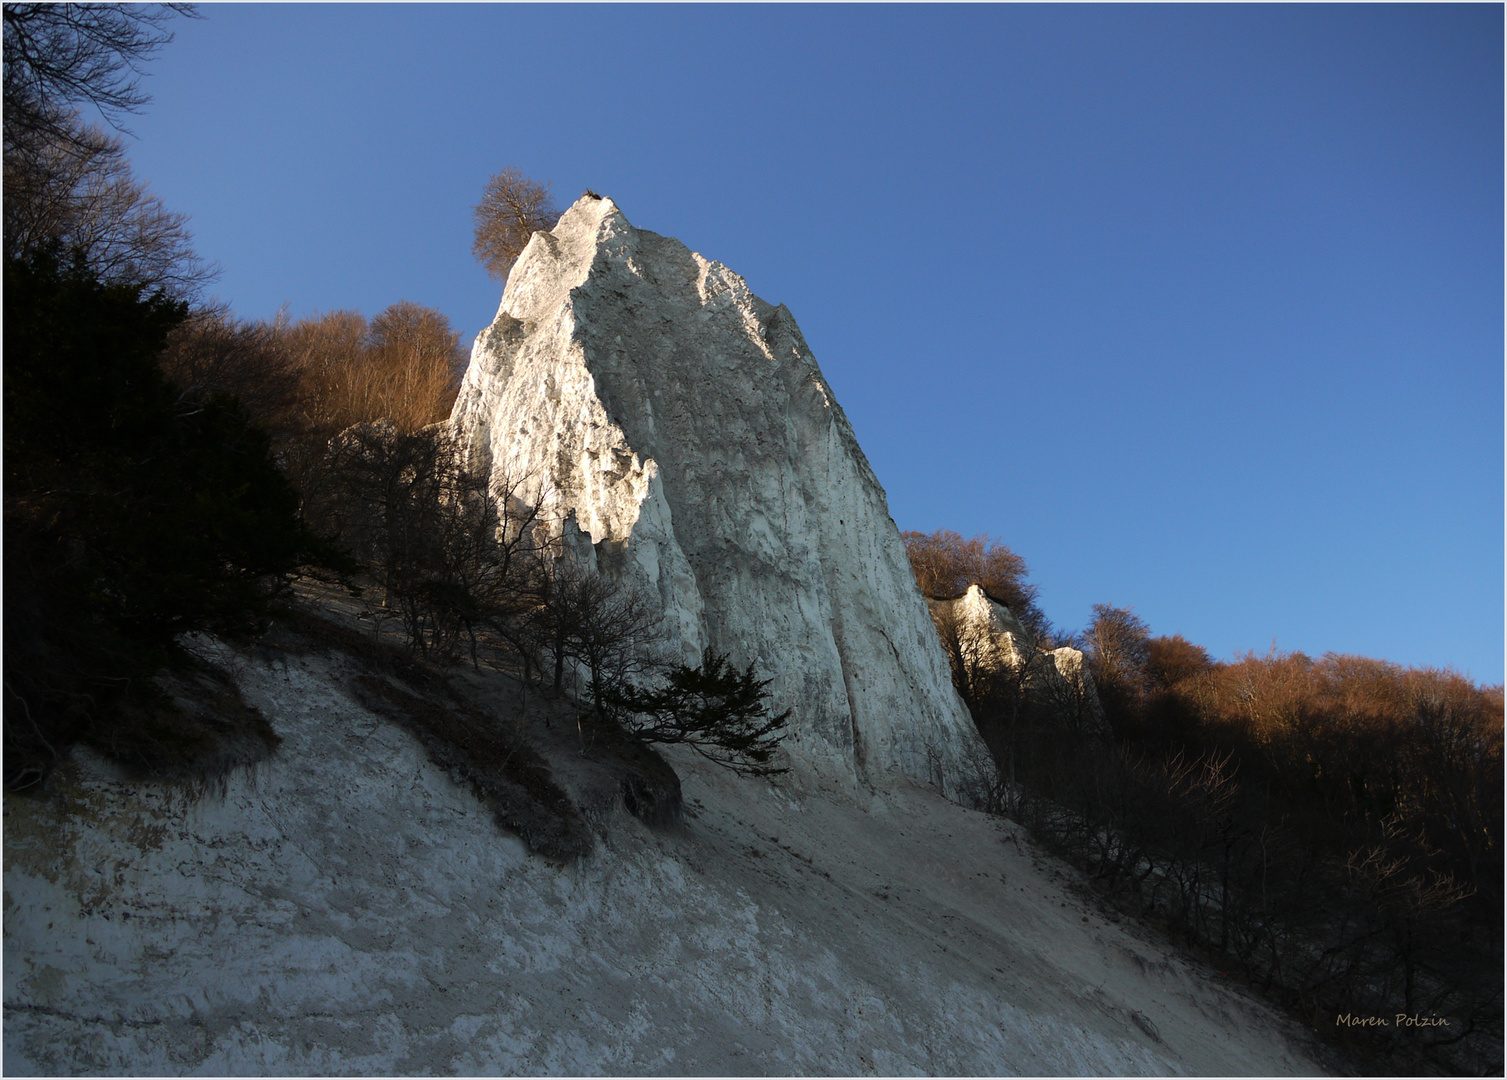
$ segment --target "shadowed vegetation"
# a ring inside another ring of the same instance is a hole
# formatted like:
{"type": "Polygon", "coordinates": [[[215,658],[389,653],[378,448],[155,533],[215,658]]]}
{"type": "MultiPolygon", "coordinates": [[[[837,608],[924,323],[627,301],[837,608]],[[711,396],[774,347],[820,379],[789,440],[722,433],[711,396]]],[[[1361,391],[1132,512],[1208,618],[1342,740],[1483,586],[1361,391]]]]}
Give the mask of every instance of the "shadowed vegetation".
{"type": "MultiPolygon", "coordinates": [[[[1071,639],[1084,650],[1110,729],[1108,737],[1085,737],[1062,723],[1014,723],[1007,756],[991,743],[1006,775],[996,807],[1027,824],[1036,840],[1085,869],[1107,900],[1151,923],[1296,1011],[1309,1025],[1358,1054],[1369,1071],[1500,1073],[1502,1056],[1503,688],[1478,686],[1453,671],[1410,668],[1364,657],[1268,653],[1219,662],[1180,635],[1156,637],[1132,610],[1100,604],[1088,629],[1071,639]],[[1341,1014],[1446,1018],[1448,1027],[1351,1029],[1334,1023],[1341,1014]]],[[[905,535],[919,584],[929,595],[956,596],[974,581],[992,580],[994,593],[1034,607],[1036,590],[1018,586],[1025,565],[1006,548],[946,532],[905,535]]],[[[980,683],[952,649],[954,678],[984,732],[1012,688],[995,676],[980,683]]],[[[948,649],[946,619],[937,628],[948,649]]]]}
{"type": "Polygon", "coordinates": [[[185,317],[185,307],[158,292],[145,297],[136,286],[102,284],[82,260],[63,270],[53,248],[7,262],[5,284],[6,783],[21,788],[44,779],[62,747],[81,738],[147,766],[154,756],[167,769],[203,750],[170,714],[172,700],[151,681],[154,671],[184,662],[180,636],[202,630],[235,638],[263,630],[297,567],[346,564],[299,520],[297,496],[270,459],[267,439],[232,397],[187,401],[163,376],[156,360],[168,334],[185,317]]]}

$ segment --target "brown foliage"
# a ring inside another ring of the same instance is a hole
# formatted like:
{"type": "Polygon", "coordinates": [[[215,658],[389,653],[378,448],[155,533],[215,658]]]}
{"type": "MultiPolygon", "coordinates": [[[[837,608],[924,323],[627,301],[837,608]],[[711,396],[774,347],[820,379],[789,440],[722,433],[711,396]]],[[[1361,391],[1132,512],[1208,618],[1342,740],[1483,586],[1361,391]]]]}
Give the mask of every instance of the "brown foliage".
{"type": "Polygon", "coordinates": [[[336,433],[357,424],[385,421],[404,434],[447,418],[468,356],[444,314],[405,300],[389,306],[368,322],[358,311],[337,311],[289,322],[281,318],[272,323],[236,321],[222,306],[197,310],[173,333],[163,358],[164,370],[187,397],[202,399],[218,392],[239,396],[257,422],[283,440],[304,435],[320,448],[336,433]]]}
{"type": "Polygon", "coordinates": [[[968,540],[954,531],[944,529],[928,534],[913,531],[902,533],[917,581],[924,595],[940,599],[953,599],[960,596],[973,584],[978,584],[997,601],[1013,607],[1012,602],[1035,599],[1035,588],[1023,587],[1021,583],[1027,572],[1024,559],[996,540],[982,533],[968,540]]]}
{"type": "Polygon", "coordinates": [[[550,195],[548,184],[542,185],[526,176],[519,169],[510,166],[493,175],[484,187],[482,199],[473,212],[474,230],[473,253],[493,278],[503,281],[535,232],[552,229],[562,214],[550,195]]]}
{"type": "MultiPolygon", "coordinates": [[[[1164,746],[1177,739],[1206,747],[1226,747],[1239,755],[1246,774],[1297,800],[1365,828],[1386,829],[1396,844],[1406,837],[1416,855],[1442,871],[1476,882],[1488,866],[1501,864],[1503,709],[1499,688],[1479,688],[1454,671],[1403,666],[1364,657],[1328,654],[1316,661],[1301,653],[1247,654],[1230,663],[1201,666],[1198,647],[1158,638],[1151,652],[1157,676],[1141,703],[1140,735],[1164,746]],[[1174,733],[1164,721],[1172,711],[1186,722],[1174,733]]],[[[1479,884],[1500,895],[1500,879],[1479,884]]]]}
{"type": "Polygon", "coordinates": [[[330,434],[355,424],[387,419],[401,431],[414,431],[449,416],[466,359],[459,337],[443,315],[402,300],[377,315],[369,325],[359,312],[332,312],[297,322],[279,333],[280,343],[297,378],[302,428],[330,434]]]}
{"type": "Polygon", "coordinates": [[[1213,663],[1206,649],[1188,641],[1180,635],[1152,637],[1148,642],[1145,673],[1148,685],[1158,688],[1170,688],[1212,669],[1213,663]]]}
{"type": "Polygon", "coordinates": [[[402,300],[379,313],[369,324],[358,311],[335,311],[278,329],[278,341],[297,380],[301,427],[309,431],[328,435],[355,424],[389,419],[400,432],[410,432],[447,418],[467,359],[459,337],[442,314],[402,300]]]}
{"type": "Polygon", "coordinates": [[[1144,686],[1150,649],[1150,635],[1145,623],[1128,608],[1118,608],[1105,604],[1096,604],[1093,608],[1095,618],[1084,635],[1085,652],[1093,665],[1096,678],[1102,683],[1116,683],[1138,689],[1144,686]]]}
{"type": "Polygon", "coordinates": [[[186,400],[202,402],[217,394],[233,394],[246,405],[254,422],[268,432],[278,465],[303,497],[305,515],[329,529],[331,500],[341,500],[340,452],[334,441],[341,432],[359,425],[375,425],[396,435],[411,435],[449,416],[467,356],[443,314],[408,301],[398,301],[368,322],[358,311],[338,311],[290,322],[281,313],[273,323],[237,321],[223,306],[196,310],[171,336],[161,360],[164,370],[186,400]]]}
{"type": "MultiPolygon", "coordinates": [[[[1267,653],[1211,664],[1205,651],[1181,638],[1141,638],[1140,682],[1122,682],[1125,717],[1112,747],[1038,739],[1022,748],[1022,777],[1028,796],[1019,813],[1041,840],[1090,869],[1109,894],[1154,919],[1311,1016],[1326,1010],[1425,1013],[1449,1017],[1453,1028],[1433,1039],[1410,1038],[1366,1047],[1399,1070],[1500,1070],[1503,710],[1501,689],[1478,687],[1451,670],[1412,668],[1357,656],[1267,653]]],[[[1086,644],[1109,653],[1117,635],[1135,641],[1137,627],[1113,616],[1086,644]]]]}
{"type": "Polygon", "coordinates": [[[925,596],[938,599],[954,599],[964,594],[971,585],[978,584],[990,598],[1008,607],[1034,637],[1044,639],[1050,636],[1051,627],[1036,603],[1038,587],[1025,581],[1028,572],[1025,560],[999,541],[983,533],[966,540],[955,531],[943,529],[928,534],[912,531],[901,533],[919,587],[925,596]]]}

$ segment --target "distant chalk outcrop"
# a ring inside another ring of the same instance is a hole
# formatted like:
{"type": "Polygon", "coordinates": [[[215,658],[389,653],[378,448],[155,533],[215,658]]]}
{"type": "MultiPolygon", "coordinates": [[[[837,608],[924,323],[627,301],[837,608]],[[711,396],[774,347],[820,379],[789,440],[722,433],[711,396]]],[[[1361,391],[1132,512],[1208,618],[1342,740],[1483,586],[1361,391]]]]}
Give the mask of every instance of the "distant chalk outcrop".
{"type": "Polygon", "coordinates": [[[928,606],[944,637],[943,621],[950,621],[960,650],[967,654],[973,664],[1016,671],[1025,666],[1025,689],[1038,708],[1061,723],[1065,728],[1079,734],[1101,734],[1107,731],[1103,709],[1082,651],[1067,646],[1048,651],[1038,648],[1029,634],[1007,606],[989,597],[977,583],[956,599],[928,599],[928,606]]]}

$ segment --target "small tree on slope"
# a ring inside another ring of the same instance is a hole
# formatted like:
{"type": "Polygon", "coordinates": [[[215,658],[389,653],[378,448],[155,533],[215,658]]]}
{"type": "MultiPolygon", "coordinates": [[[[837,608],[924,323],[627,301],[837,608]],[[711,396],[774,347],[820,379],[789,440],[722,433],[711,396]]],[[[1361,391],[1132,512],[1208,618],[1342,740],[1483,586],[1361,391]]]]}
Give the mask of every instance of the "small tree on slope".
{"type": "Polygon", "coordinates": [[[695,668],[680,663],[669,671],[664,686],[650,691],[626,685],[592,688],[595,699],[612,709],[629,735],[643,742],[688,745],[709,760],[744,775],[771,776],[788,771],[769,765],[784,733],[791,709],[772,716],[767,709],[767,681],[757,680],[752,664],[742,672],[728,663],[728,657],[707,648],[701,665],[695,668]]]}

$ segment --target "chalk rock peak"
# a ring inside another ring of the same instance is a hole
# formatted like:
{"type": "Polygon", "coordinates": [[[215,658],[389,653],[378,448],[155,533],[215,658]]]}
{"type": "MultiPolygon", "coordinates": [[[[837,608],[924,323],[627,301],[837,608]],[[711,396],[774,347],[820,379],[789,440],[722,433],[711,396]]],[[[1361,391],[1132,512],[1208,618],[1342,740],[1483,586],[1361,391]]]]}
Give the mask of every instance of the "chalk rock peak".
{"type": "Polygon", "coordinates": [[[1092,675],[1081,651],[1067,646],[1043,651],[1008,606],[992,599],[979,585],[973,584],[960,598],[927,600],[933,619],[943,637],[955,632],[959,647],[973,660],[988,667],[1007,668],[1018,672],[1024,664],[1026,690],[1038,706],[1077,733],[1102,734],[1108,729],[1092,675]],[[950,629],[944,625],[949,619],[954,623],[950,629]]]}
{"type": "Polygon", "coordinates": [[[989,759],[951,678],[882,490],[789,310],[757,298],[740,276],[669,238],[634,228],[610,198],[583,198],[569,208],[552,232],[535,234],[510,274],[495,321],[479,335],[450,422],[476,464],[539,495],[580,557],[600,571],[653,591],[663,608],[669,642],[692,665],[708,645],[768,678],[774,708],[792,708],[792,734],[785,742],[795,772],[852,785],[884,786],[898,776],[935,785],[950,797],[968,802],[989,759]]]}
{"type": "Polygon", "coordinates": [[[972,584],[963,596],[951,602],[952,610],[966,633],[992,642],[1002,661],[1013,666],[1030,657],[1036,650],[1028,644],[1030,638],[1023,626],[1006,605],[990,598],[978,584],[972,584]]]}

